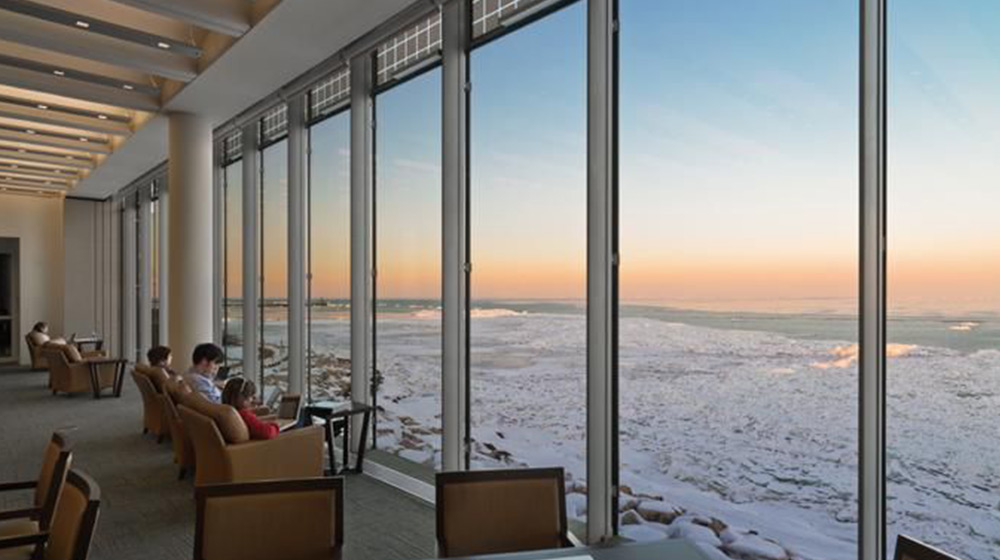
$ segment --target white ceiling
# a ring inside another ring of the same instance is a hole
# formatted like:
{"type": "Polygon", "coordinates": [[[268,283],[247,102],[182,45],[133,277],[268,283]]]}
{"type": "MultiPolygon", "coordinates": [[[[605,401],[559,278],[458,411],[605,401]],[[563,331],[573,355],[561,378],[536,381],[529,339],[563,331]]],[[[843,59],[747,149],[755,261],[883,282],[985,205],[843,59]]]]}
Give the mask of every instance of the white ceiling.
{"type": "MultiPolygon", "coordinates": [[[[223,54],[175,95],[137,131],[114,151],[69,193],[74,197],[105,198],[167,158],[167,112],[174,111],[203,114],[217,127],[338,51],[382,22],[411,4],[415,0],[285,0],[276,6],[223,54]]],[[[136,6],[153,0],[118,0],[136,6]]]]}

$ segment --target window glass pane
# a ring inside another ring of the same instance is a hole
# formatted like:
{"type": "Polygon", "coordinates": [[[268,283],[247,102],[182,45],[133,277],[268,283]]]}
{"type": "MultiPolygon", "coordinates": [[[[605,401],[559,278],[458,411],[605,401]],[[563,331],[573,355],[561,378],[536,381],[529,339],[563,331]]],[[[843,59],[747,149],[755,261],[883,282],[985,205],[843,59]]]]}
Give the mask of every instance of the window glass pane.
{"type": "Polygon", "coordinates": [[[1000,373],[1000,219],[996,216],[1000,203],[1000,158],[996,155],[1000,140],[1000,35],[1000,4],[989,0],[889,2],[889,59],[888,280],[887,441],[889,549],[891,559],[896,535],[902,533],[932,544],[966,560],[998,559],[1000,528],[997,493],[1000,452],[994,442],[999,418],[997,380],[1000,373]]]}
{"type": "Polygon", "coordinates": [[[288,377],[287,268],[288,218],[287,199],[287,141],[283,140],[264,149],[261,156],[261,252],[262,295],[261,300],[261,344],[260,348],[261,394],[266,405],[279,393],[287,390],[288,377]]]}
{"type": "Polygon", "coordinates": [[[224,304],[224,323],[223,344],[226,355],[226,362],[231,368],[232,374],[240,374],[243,370],[242,296],[243,292],[243,222],[242,218],[243,200],[242,162],[238,161],[224,168],[224,247],[225,255],[224,304]]]}
{"type": "Polygon", "coordinates": [[[377,447],[429,468],[440,464],[441,368],[441,169],[441,76],[438,68],[387,91],[376,98],[377,123],[376,168],[376,249],[377,279],[375,359],[378,413],[377,418],[377,447]]]}
{"type": "Polygon", "coordinates": [[[543,0],[472,0],[472,25],[474,37],[479,37],[513,23],[519,18],[528,16],[533,11],[542,8],[543,0]]]}
{"type": "Polygon", "coordinates": [[[151,203],[151,226],[150,245],[149,249],[151,256],[152,271],[151,275],[152,321],[152,346],[160,345],[160,291],[159,287],[161,258],[160,251],[161,224],[160,199],[155,198],[151,203]]]}
{"type": "Polygon", "coordinates": [[[323,121],[310,128],[310,199],[309,203],[310,229],[309,239],[310,255],[309,345],[310,349],[308,390],[313,400],[345,399],[350,397],[350,154],[350,114],[345,112],[323,121]]]}
{"type": "Polygon", "coordinates": [[[441,16],[439,11],[435,11],[423,19],[409,26],[395,36],[384,42],[377,49],[376,65],[377,69],[377,82],[380,86],[390,81],[403,78],[407,69],[416,66],[426,60],[440,53],[441,45],[441,16]]]}
{"type": "Polygon", "coordinates": [[[857,352],[858,166],[858,3],[842,1],[744,0],[622,0],[620,103],[620,385],[621,533],[636,540],[690,535],[732,558],[799,558],[813,560],[857,560],[858,393],[857,352]]]}
{"type": "Polygon", "coordinates": [[[471,460],[473,468],[565,467],[570,519],[585,518],[586,434],[586,57],[586,3],[577,3],[471,52],[471,146],[471,251],[472,257],[470,346],[472,438],[471,460]]]}
{"type": "Polygon", "coordinates": [[[311,89],[309,95],[309,118],[318,118],[332,111],[350,98],[350,71],[348,66],[335,72],[311,89]]]}

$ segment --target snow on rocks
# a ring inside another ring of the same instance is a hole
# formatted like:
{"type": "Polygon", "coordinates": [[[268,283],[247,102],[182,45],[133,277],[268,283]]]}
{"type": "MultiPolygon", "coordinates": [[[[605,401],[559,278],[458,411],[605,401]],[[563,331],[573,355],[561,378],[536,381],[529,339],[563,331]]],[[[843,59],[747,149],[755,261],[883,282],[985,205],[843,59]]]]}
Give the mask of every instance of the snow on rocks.
{"type": "Polygon", "coordinates": [[[572,518],[585,518],[587,514],[587,496],[579,493],[571,493],[566,495],[567,509],[567,515],[572,518]]]}
{"type": "Polygon", "coordinates": [[[725,545],[725,549],[733,558],[749,560],[787,560],[789,556],[788,552],[781,546],[771,541],[766,540],[757,535],[752,533],[748,533],[740,536],[735,540],[725,545]]]}
{"type": "Polygon", "coordinates": [[[635,506],[635,510],[646,520],[669,524],[684,513],[683,509],[662,500],[642,500],[635,506]]]}
{"type": "Polygon", "coordinates": [[[646,524],[641,525],[626,525],[621,528],[621,535],[634,541],[641,542],[649,542],[667,539],[667,535],[662,531],[650,526],[646,524]]]}

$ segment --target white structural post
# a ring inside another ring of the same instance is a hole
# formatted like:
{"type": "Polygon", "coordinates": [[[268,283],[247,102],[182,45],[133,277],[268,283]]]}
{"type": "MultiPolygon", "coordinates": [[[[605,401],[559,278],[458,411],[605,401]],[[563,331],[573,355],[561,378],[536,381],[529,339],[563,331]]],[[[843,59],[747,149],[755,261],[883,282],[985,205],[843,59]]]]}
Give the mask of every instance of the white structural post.
{"type": "MultiPolygon", "coordinates": [[[[351,168],[351,392],[354,402],[368,403],[372,402],[371,387],[373,339],[372,335],[374,280],[373,230],[374,183],[373,155],[374,151],[373,60],[368,53],[354,57],[350,62],[351,76],[351,148],[350,152],[351,168]]],[[[360,424],[353,423],[352,441],[355,453],[360,440],[360,424]]]]}
{"type": "Polygon", "coordinates": [[[136,359],[137,351],[137,251],[136,206],[135,193],[131,193],[122,201],[123,207],[121,218],[121,262],[122,278],[121,298],[122,358],[132,361],[136,359]]]}
{"type": "Polygon", "coordinates": [[[303,394],[306,359],[306,266],[306,236],[308,143],[304,95],[297,95],[288,100],[288,221],[288,265],[289,393],[303,394]]]}
{"type": "Polygon", "coordinates": [[[468,152],[469,62],[470,24],[469,3],[465,0],[450,0],[443,5],[443,67],[442,78],[443,104],[442,108],[443,130],[442,163],[443,197],[442,266],[443,331],[442,346],[442,387],[443,471],[464,470],[468,468],[468,424],[469,366],[468,345],[469,313],[469,282],[470,268],[468,238],[468,218],[469,166],[468,152]]]}
{"type": "Polygon", "coordinates": [[[614,536],[617,514],[617,316],[617,292],[618,252],[616,214],[617,165],[616,152],[617,118],[616,112],[617,20],[616,0],[588,0],[588,154],[587,333],[587,469],[588,494],[587,539],[591,544],[601,542],[614,536]]]}
{"type": "Polygon", "coordinates": [[[886,0],[861,0],[860,175],[860,195],[861,215],[860,232],[859,387],[860,396],[859,505],[859,559],[880,559],[886,557],[885,419],[886,389],[886,150],[886,0]]]}
{"type": "Polygon", "coordinates": [[[243,375],[250,380],[259,380],[259,330],[260,326],[259,305],[260,284],[259,279],[259,250],[258,223],[260,216],[260,166],[258,144],[258,123],[254,121],[242,127],[241,139],[242,143],[243,217],[243,240],[242,305],[243,317],[242,332],[243,354],[243,375]]]}
{"type": "Polygon", "coordinates": [[[136,193],[138,202],[137,215],[137,287],[138,295],[137,302],[138,310],[137,361],[142,359],[152,345],[152,276],[153,272],[151,232],[152,211],[151,188],[150,184],[142,184],[136,193]]]}
{"type": "Polygon", "coordinates": [[[168,288],[171,295],[168,310],[169,338],[175,356],[181,364],[188,364],[195,345],[213,340],[213,248],[212,131],[209,121],[201,116],[185,113],[169,114],[169,153],[168,174],[170,186],[172,210],[169,214],[169,230],[168,288]]]}

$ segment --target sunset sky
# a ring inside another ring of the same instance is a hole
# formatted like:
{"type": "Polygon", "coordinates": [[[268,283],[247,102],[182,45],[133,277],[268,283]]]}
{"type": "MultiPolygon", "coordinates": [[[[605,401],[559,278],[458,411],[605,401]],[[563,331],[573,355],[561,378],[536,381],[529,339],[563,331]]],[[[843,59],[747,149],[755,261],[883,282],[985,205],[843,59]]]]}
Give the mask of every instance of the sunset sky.
{"type": "MultiPolygon", "coordinates": [[[[627,300],[854,298],[857,288],[857,3],[844,0],[621,0],[621,203],[622,299],[627,300]]],[[[1000,2],[912,0],[890,4],[890,299],[894,303],[940,309],[996,309],[1000,302],[1000,141],[1000,2]]],[[[585,284],[586,148],[584,5],[580,3],[472,52],[472,234],[474,298],[582,298],[585,284]]],[[[377,97],[377,200],[379,296],[435,298],[440,296],[440,70],[434,70],[377,97]]],[[[343,297],[347,295],[347,114],[314,130],[314,296],[343,297]]],[[[284,295],[283,268],[284,220],[265,219],[265,296],[284,295]]],[[[265,208],[284,209],[283,198],[267,179],[284,175],[284,159],[265,155],[265,208]]]]}

